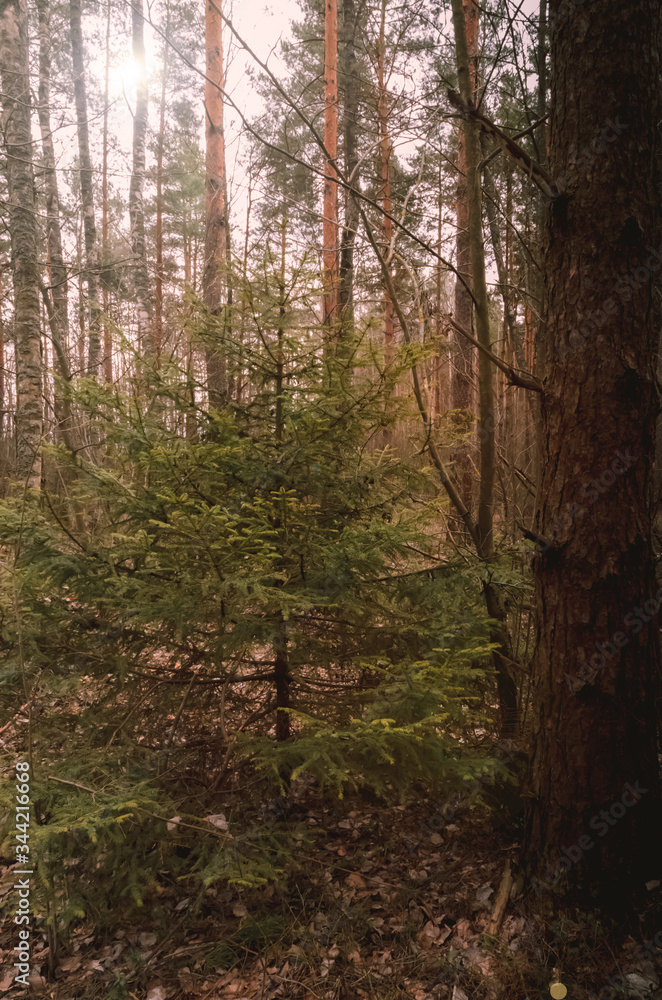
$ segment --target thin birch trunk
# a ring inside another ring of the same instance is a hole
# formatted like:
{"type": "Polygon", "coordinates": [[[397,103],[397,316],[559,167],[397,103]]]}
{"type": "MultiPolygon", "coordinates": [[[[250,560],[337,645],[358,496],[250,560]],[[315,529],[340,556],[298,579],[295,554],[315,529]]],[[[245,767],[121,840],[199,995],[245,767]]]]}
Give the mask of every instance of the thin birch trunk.
{"type": "Polygon", "coordinates": [[[154,331],[152,323],[152,308],[146,250],[144,209],[145,147],[148,113],[148,83],[145,62],[143,0],[132,0],[132,34],[134,63],[138,71],[138,78],[136,86],[136,105],[133,121],[132,171],[129,195],[129,210],[132,251],[134,257],[133,277],[137,303],[137,324],[139,348],[143,356],[152,356],[154,352],[154,331]]]}
{"type": "Polygon", "coordinates": [[[84,53],[81,17],[81,0],[70,0],[69,6],[75,101],[79,156],[79,165],[85,248],[85,276],[89,313],[88,374],[97,376],[100,359],[100,330],[97,279],[98,269],[98,253],[93,191],[92,170],[89,139],[87,94],[84,65],[84,53]]]}

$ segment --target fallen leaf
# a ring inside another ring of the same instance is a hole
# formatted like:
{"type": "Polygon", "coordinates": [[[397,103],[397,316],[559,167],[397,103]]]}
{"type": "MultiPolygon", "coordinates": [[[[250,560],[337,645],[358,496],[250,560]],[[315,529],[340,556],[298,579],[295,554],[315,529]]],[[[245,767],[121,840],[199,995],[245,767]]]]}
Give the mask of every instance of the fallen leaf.
{"type": "Polygon", "coordinates": [[[149,990],[146,1000],[166,1000],[167,996],[166,990],[161,986],[156,986],[149,990]]]}
{"type": "Polygon", "coordinates": [[[490,897],[494,892],[494,888],[488,883],[480,887],[476,892],[476,901],[482,906],[487,906],[490,897]]]}
{"type": "Polygon", "coordinates": [[[5,992],[9,990],[14,984],[14,971],[9,971],[0,982],[0,992],[5,992]]]}
{"type": "Polygon", "coordinates": [[[62,971],[71,972],[75,971],[81,967],[82,961],[80,956],[70,956],[62,961],[59,965],[59,967],[62,971]]]}
{"type": "Polygon", "coordinates": [[[228,824],[225,815],[221,813],[222,814],[217,814],[206,817],[206,821],[210,823],[215,827],[220,830],[224,832],[228,832],[228,824]]]}

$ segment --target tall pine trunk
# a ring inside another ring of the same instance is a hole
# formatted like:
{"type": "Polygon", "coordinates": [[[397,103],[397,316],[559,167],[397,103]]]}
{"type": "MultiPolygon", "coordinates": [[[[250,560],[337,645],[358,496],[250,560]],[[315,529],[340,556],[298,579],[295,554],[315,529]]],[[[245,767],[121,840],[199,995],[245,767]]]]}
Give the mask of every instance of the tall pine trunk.
{"type": "MultiPolygon", "coordinates": [[[[492,351],[482,226],[482,197],[479,167],[481,157],[479,133],[476,123],[467,116],[462,124],[466,162],[467,224],[475,306],[477,339],[487,351],[492,351]]],[[[479,416],[478,427],[480,466],[477,519],[478,555],[487,564],[495,557],[493,527],[495,474],[496,468],[494,392],[492,362],[482,350],[478,360],[479,392],[479,416]]],[[[489,577],[482,585],[488,613],[496,623],[492,629],[492,641],[498,644],[493,654],[497,678],[502,735],[512,735],[517,727],[517,691],[510,670],[510,662],[513,658],[505,613],[497,589],[489,577]]],[[[453,19],[460,93],[466,105],[473,103],[473,90],[475,86],[475,72],[472,80],[471,66],[475,64],[476,36],[470,48],[466,24],[473,24],[473,19],[467,16],[466,0],[452,0],[453,19]]]]}
{"type": "MultiPolygon", "coordinates": [[[[386,47],[385,31],[387,0],[382,0],[377,55],[379,140],[381,180],[381,201],[384,212],[383,219],[383,232],[384,254],[388,267],[391,261],[391,247],[393,236],[391,181],[391,146],[389,134],[389,105],[385,67],[386,47]]],[[[385,286],[383,307],[384,313],[384,340],[385,360],[388,365],[393,359],[394,321],[393,304],[385,286]]]]}
{"type": "Polygon", "coordinates": [[[46,200],[46,229],[50,274],[50,290],[44,292],[48,303],[49,323],[53,343],[55,366],[61,380],[61,385],[55,387],[54,406],[59,435],[71,444],[72,415],[69,388],[70,376],[68,302],[68,280],[63,254],[60,219],[60,206],[50,114],[51,38],[49,0],[37,0],[39,31],[39,68],[38,113],[41,137],[43,162],[42,171],[46,200]]]}
{"type": "Polygon", "coordinates": [[[652,540],[654,427],[659,406],[655,366],[660,325],[659,286],[661,231],[656,173],[659,151],[660,8],[658,0],[603,0],[588,11],[551,0],[551,105],[549,147],[550,174],[565,177],[566,192],[548,210],[546,250],[547,335],[542,406],[542,486],[537,529],[541,538],[535,561],[538,634],[533,676],[535,743],[524,847],[527,867],[547,888],[564,870],[569,883],[597,891],[605,907],[621,910],[629,898],[644,890],[644,881],[661,877],[660,833],[662,817],[658,771],[655,695],[659,693],[659,593],[654,571],[652,540]],[[598,169],[592,179],[576,164],[576,153],[601,135],[603,139],[598,169]],[[577,844],[574,864],[561,852],[577,844]]]}
{"type": "Polygon", "coordinates": [[[70,0],[69,6],[72,55],[79,158],[79,166],[85,250],[85,276],[87,291],[89,315],[88,373],[96,377],[100,358],[100,333],[97,274],[98,270],[98,253],[93,191],[93,178],[89,140],[87,91],[85,78],[81,10],[81,0],[70,0]]]}
{"type": "Polygon", "coordinates": [[[222,19],[219,12],[221,0],[216,3],[207,0],[205,27],[206,65],[205,98],[206,171],[206,228],[203,275],[203,300],[211,315],[219,320],[214,332],[214,342],[207,347],[206,360],[209,401],[215,407],[223,406],[228,400],[227,364],[222,325],[224,272],[226,264],[228,220],[226,198],[226,176],[223,97],[224,75],[222,32],[222,19]]]}
{"type": "Polygon", "coordinates": [[[324,72],[325,111],[324,144],[328,155],[324,164],[325,171],[323,209],[323,321],[329,333],[333,332],[338,317],[338,187],[336,181],[335,163],[337,156],[338,135],[337,36],[337,0],[325,0],[325,39],[324,72]]]}
{"type": "Polygon", "coordinates": [[[152,306],[149,277],[147,265],[144,209],[145,145],[148,115],[148,83],[145,62],[143,0],[132,0],[132,36],[134,64],[137,70],[136,105],[133,117],[132,168],[129,196],[129,210],[132,252],[134,257],[133,268],[133,279],[137,303],[137,326],[140,352],[150,357],[154,352],[154,332],[152,324],[152,306]]]}
{"type": "MultiPolygon", "coordinates": [[[[165,136],[166,99],[169,47],[166,41],[163,46],[161,88],[159,120],[159,132],[157,138],[156,177],[156,215],[155,238],[155,301],[154,332],[156,363],[159,367],[163,341],[163,159],[165,136]]],[[[170,7],[169,1],[166,6],[166,26],[165,33],[167,39],[169,31],[170,7]]]]}
{"type": "Polygon", "coordinates": [[[27,0],[3,0],[0,4],[0,76],[2,87],[2,130],[7,167],[9,211],[14,297],[14,335],[17,393],[16,425],[17,477],[29,486],[39,489],[41,482],[41,460],[40,449],[43,427],[42,382],[37,229],[31,132],[27,0]]]}
{"type": "Polygon", "coordinates": [[[103,315],[102,323],[103,353],[102,364],[105,383],[111,383],[113,378],[112,363],[112,334],[109,316],[110,297],[107,277],[108,255],[108,123],[109,99],[110,43],[111,9],[111,0],[107,0],[106,21],[104,95],[102,168],[102,236],[101,261],[103,270],[101,275],[102,291],[103,315]]]}
{"type": "MultiPolygon", "coordinates": [[[[461,127],[458,134],[456,225],[456,268],[471,289],[473,279],[469,227],[469,195],[468,190],[466,136],[465,129],[461,127]]],[[[451,380],[451,409],[473,414],[475,410],[474,369],[475,348],[463,337],[455,331],[453,347],[453,362],[451,380]]],[[[477,70],[476,62],[479,24],[479,9],[475,0],[462,0],[468,60],[467,69],[469,81],[465,88],[472,100],[476,90],[477,70]]],[[[452,456],[458,488],[464,503],[470,511],[473,504],[474,480],[469,443],[455,449],[452,456]]],[[[454,296],[454,316],[457,323],[467,331],[472,332],[473,304],[469,289],[456,277],[454,296]]],[[[459,430],[466,430],[465,423],[462,419],[459,423],[459,430]]]]}
{"type": "MultiPolygon", "coordinates": [[[[357,169],[358,165],[358,67],[356,53],[357,14],[354,0],[343,0],[342,41],[339,54],[339,81],[343,96],[344,175],[358,185],[357,169]]],[[[344,224],[341,238],[339,284],[339,310],[342,335],[352,335],[354,328],[354,301],[355,243],[359,220],[359,213],[356,199],[346,190],[344,224]]]]}

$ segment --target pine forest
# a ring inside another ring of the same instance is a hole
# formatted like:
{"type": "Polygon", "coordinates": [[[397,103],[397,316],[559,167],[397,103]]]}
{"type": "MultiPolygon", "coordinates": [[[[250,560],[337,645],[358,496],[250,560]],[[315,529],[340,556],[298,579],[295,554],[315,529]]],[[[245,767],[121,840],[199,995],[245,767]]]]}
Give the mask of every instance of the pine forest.
{"type": "Polygon", "coordinates": [[[103,1000],[658,1000],[662,998],[662,205],[662,6],[655,0],[0,0],[0,909],[0,999],[103,1000]]]}

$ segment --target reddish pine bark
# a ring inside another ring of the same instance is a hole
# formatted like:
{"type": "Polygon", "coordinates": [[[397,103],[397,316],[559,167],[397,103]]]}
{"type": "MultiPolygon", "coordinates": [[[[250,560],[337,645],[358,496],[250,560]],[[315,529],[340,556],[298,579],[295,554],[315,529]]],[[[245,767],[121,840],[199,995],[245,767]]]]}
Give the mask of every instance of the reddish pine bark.
{"type": "MultiPolygon", "coordinates": [[[[220,317],[223,309],[224,267],[226,263],[227,231],[226,176],[223,91],[225,83],[224,76],[221,1],[207,0],[205,27],[206,68],[205,95],[206,161],[206,227],[203,275],[203,301],[213,317],[220,317]]],[[[207,378],[210,402],[215,406],[222,406],[227,398],[227,369],[224,351],[222,326],[219,318],[214,343],[206,351],[207,378]]]]}

